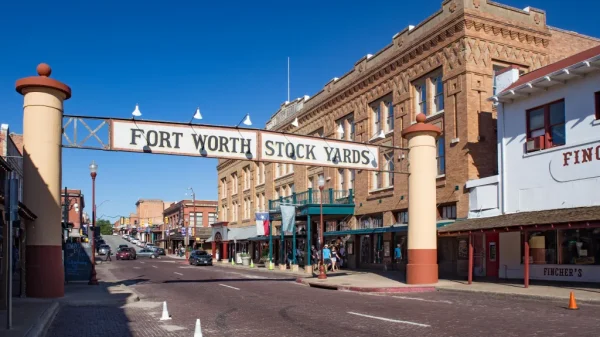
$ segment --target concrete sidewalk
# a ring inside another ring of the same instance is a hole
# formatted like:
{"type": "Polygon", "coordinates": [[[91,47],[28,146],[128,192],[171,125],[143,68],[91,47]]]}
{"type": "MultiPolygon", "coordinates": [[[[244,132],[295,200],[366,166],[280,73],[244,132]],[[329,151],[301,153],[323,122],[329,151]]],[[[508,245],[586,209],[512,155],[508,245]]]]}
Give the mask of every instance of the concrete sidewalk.
{"type": "Polygon", "coordinates": [[[371,271],[343,270],[333,272],[328,272],[326,279],[320,280],[315,276],[298,278],[297,282],[313,287],[345,291],[365,292],[384,293],[431,292],[435,291],[435,284],[429,285],[409,285],[404,282],[404,274],[396,271],[381,272],[371,271]]]}
{"type": "Polygon", "coordinates": [[[84,282],[73,282],[65,285],[65,296],[58,299],[13,298],[13,309],[12,313],[13,325],[11,330],[6,330],[4,323],[6,319],[6,310],[0,311],[0,319],[2,323],[0,327],[0,335],[8,337],[32,337],[43,336],[50,326],[54,318],[60,309],[65,306],[87,306],[92,305],[97,306],[120,305],[139,301],[139,296],[122,282],[116,280],[110,271],[112,266],[110,261],[96,266],[97,276],[100,283],[98,286],[91,286],[84,282]]]}

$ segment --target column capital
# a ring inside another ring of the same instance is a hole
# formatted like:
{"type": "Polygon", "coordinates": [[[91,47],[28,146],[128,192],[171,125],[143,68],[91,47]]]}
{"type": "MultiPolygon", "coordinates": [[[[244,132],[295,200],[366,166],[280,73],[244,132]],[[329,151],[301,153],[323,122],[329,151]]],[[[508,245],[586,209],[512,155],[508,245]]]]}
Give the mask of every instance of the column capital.
{"type": "Polygon", "coordinates": [[[441,133],[441,129],[437,126],[425,123],[426,119],[425,115],[421,113],[416,116],[416,123],[408,127],[402,131],[402,137],[408,138],[420,133],[425,133],[429,132],[434,133],[437,138],[441,133]]]}
{"type": "Polygon", "coordinates": [[[44,63],[40,63],[36,69],[38,76],[34,76],[22,78],[17,80],[15,86],[17,92],[24,94],[25,89],[33,87],[38,87],[51,88],[57,90],[61,92],[65,95],[65,100],[71,98],[71,88],[67,85],[61,82],[54,79],[49,78],[51,71],[50,66],[44,63]]]}

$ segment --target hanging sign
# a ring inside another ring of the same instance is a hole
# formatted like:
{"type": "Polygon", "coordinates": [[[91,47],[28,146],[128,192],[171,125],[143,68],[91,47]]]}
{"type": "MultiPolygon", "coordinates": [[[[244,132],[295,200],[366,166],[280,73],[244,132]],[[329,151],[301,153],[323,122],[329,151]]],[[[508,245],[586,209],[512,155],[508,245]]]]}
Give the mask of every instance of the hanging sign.
{"type": "Polygon", "coordinates": [[[116,151],[138,152],[246,160],[297,164],[315,166],[324,166],[353,169],[376,170],[380,169],[379,158],[379,147],[360,143],[308,136],[277,133],[273,132],[213,126],[129,120],[110,120],[110,149],[116,151]]]}

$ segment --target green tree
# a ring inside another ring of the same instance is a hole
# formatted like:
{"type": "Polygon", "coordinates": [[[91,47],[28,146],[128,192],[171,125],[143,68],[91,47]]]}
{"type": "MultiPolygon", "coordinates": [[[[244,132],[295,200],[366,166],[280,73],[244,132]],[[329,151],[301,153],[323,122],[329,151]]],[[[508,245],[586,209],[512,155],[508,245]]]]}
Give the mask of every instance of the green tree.
{"type": "Polygon", "coordinates": [[[99,221],[98,219],[96,224],[100,229],[100,233],[103,235],[112,235],[113,233],[113,227],[109,220],[101,219],[99,221]]]}

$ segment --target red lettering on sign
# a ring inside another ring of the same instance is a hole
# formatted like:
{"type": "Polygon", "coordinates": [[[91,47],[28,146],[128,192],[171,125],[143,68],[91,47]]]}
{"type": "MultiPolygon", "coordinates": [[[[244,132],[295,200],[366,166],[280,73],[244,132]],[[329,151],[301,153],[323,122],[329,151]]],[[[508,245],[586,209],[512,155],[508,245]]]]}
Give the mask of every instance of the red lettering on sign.
{"type": "Polygon", "coordinates": [[[579,154],[580,150],[576,150],[574,151],[575,157],[575,159],[574,164],[578,164],[580,163],[579,158],[579,154]]]}
{"type": "Polygon", "coordinates": [[[572,152],[568,151],[569,152],[564,152],[563,155],[564,159],[564,163],[563,166],[567,166],[569,165],[568,160],[569,162],[570,157],[572,154],[572,152]]]}
{"type": "Polygon", "coordinates": [[[590,148],[584,149],[582,151],[582,163],[589,162],[587,161],[592,161],[592,152],[593,148],[591,146],[590,148]]]}

